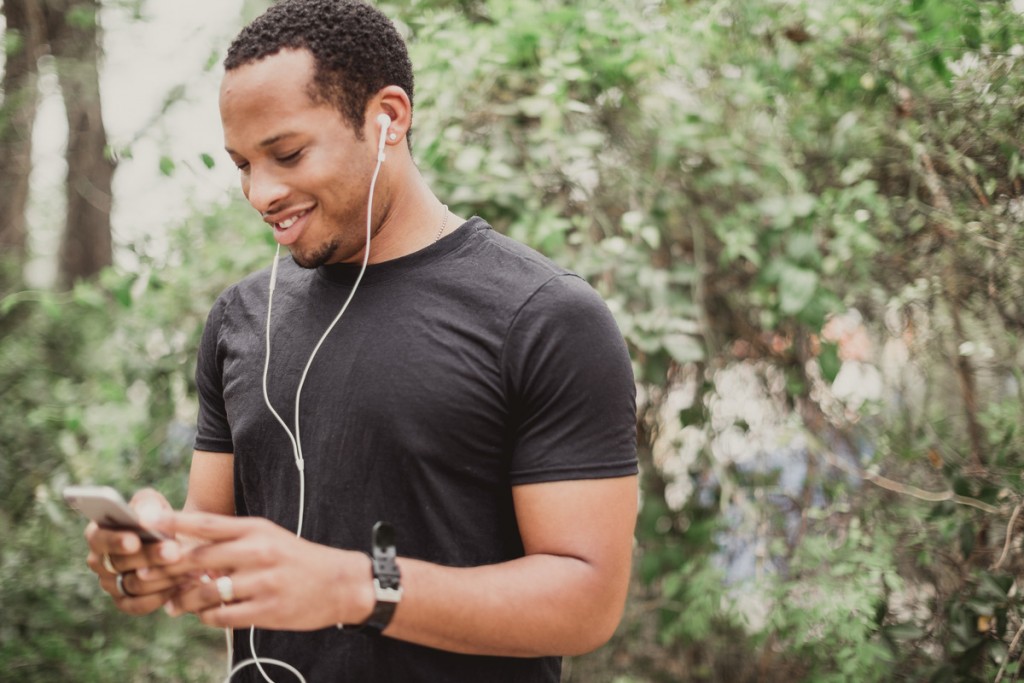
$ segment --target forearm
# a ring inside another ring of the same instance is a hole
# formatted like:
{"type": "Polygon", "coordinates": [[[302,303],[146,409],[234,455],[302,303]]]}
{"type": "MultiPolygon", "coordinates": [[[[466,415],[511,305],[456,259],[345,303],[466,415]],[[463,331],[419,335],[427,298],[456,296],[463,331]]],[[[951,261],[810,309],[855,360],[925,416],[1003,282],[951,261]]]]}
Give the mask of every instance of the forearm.
{"type": "Polygon", "coordinates": [[[469,568],[451,568],[409,559],[400,559],[404,595],[385,634],[390,637],[459,653],[527,657],[553,655],[572,655],[590,651],[605,643],[618,624],[625,598],[626,582],[618,575],[610,580],[607,573],[579,558],[536,554],[500,564],[469,568]]]}
{"type": "MultiPolygon", "coordinates": [[[[616,627],[624,605],[630,570],[633,519],[636,513],[635,476],[616,479],[540,484],[515,488],[517,516],[526,556],[508,562],[467,568],[453,568],[402,557],[398,559],[404,594],[384,635],[439,649],[462,653],[515,656],[571,655],[589,651],[605,643],[616,627]]],[[[175,609],[199,614],[205,624],[298,631],[319,629],[331,624],[360,624],[370,616],[374,602],[370,558],[358,551],[337,549],[305,540],[265,519],[201,513],[177,513],[168,531],[208,541],[191,549],[173,571],[181,573],[213,571],[231,575],[234,599],[225,604],[213,584],[200,584],[175,598],[175,609]]]]}

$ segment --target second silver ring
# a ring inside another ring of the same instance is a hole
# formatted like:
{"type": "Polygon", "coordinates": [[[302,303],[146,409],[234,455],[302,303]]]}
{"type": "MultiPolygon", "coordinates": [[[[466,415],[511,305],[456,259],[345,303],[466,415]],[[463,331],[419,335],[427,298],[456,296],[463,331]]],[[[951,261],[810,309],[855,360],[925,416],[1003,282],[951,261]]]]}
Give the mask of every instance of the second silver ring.
{"type": "Polygon", "coordinates": [[[216,579],[215,584],[220,598],[223,603],[229,603],[235,601],[233,582],[230,576],[222,576],[216,579]]]}
{"type": "Polygon", "coordinates": [[[124,581],[125,573],[118,573],[116,576],[116,586],[117,590],[121,597],[131,598],[136,596],[132,594],[126,589],[124,585],[124,581]]]}

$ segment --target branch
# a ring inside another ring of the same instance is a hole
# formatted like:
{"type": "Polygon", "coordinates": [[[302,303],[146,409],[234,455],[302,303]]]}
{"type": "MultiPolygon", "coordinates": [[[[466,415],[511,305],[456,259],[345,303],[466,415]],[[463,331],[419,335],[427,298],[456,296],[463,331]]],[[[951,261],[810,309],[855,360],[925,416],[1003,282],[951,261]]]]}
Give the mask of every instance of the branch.
{"type": "Polygon", "coordinates": [[[1012,651],[1024,633],[1024,625],[1023,623],[1016,633],[1007,651],[1007,653],[993,683],[1000,683],[1008,663],[1010,660],[1012,651]]]}
{"type": "Polygon", "coordinates": [[[896,481],[851,465],[843,461],[830,451],[825,451],[825,457],[829,464],[850,474],[858,476],[884,489],[929,502],[938,502],[951,501],[955,503],[975,508],[991,514],[1001,514],[1001,509],[979,500],[957,494],[951,490],[936,492],[930,491],[896,481]]]}
{"type": "Polygon", "coordinates": [[[1024,503],[1020,503],[1015,508],[1008,523],[1003,550],[997,562],[991,566],[991,571],[995,571],[999,569],[1007,557],[1012,540],[1014,527],[1018,516],[1024,506],[1024,503]]]}

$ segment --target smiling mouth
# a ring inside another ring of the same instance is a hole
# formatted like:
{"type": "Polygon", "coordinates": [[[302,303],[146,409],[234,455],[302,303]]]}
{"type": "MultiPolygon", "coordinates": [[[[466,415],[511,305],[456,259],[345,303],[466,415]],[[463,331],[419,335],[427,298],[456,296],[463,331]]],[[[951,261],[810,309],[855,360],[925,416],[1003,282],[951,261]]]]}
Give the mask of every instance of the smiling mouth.
{"type": "Polygon", "coordinates": [[[284,221],[274,224],[275,228],[281,230],[285,230],[289,228],[293,225],[300,219],[309,213],[309,208],[295,215],[290,217],[284,221]]]}

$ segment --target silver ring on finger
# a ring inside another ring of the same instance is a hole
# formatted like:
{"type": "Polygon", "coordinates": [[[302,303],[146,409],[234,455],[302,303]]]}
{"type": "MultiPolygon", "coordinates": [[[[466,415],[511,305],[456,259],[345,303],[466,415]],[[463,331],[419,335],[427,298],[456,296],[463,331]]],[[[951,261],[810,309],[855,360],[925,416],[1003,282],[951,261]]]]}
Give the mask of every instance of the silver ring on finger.
{"type": "Polygon", "coordinates": [[[121,597],[130,598],[137,597],[136,595],[132,594],[126,589],[124,583],[124,579],[127,573],[118,573],[116,577],[116,586],[117,590],[121,597]]]}
{"type": "Polygon", "coordinates": [[[232,603],[235,599],[233,582],[230,576],[222,576],[216,579],[215,584],[222,603],[232,603]]]}
{"type": "Polygon", "coordinates": [[[111,556],[107,553],[103,553],[102,558],[102,565],[106,571],[112,574],[119,574],[119,573],[112,563],[111,556]]]}

